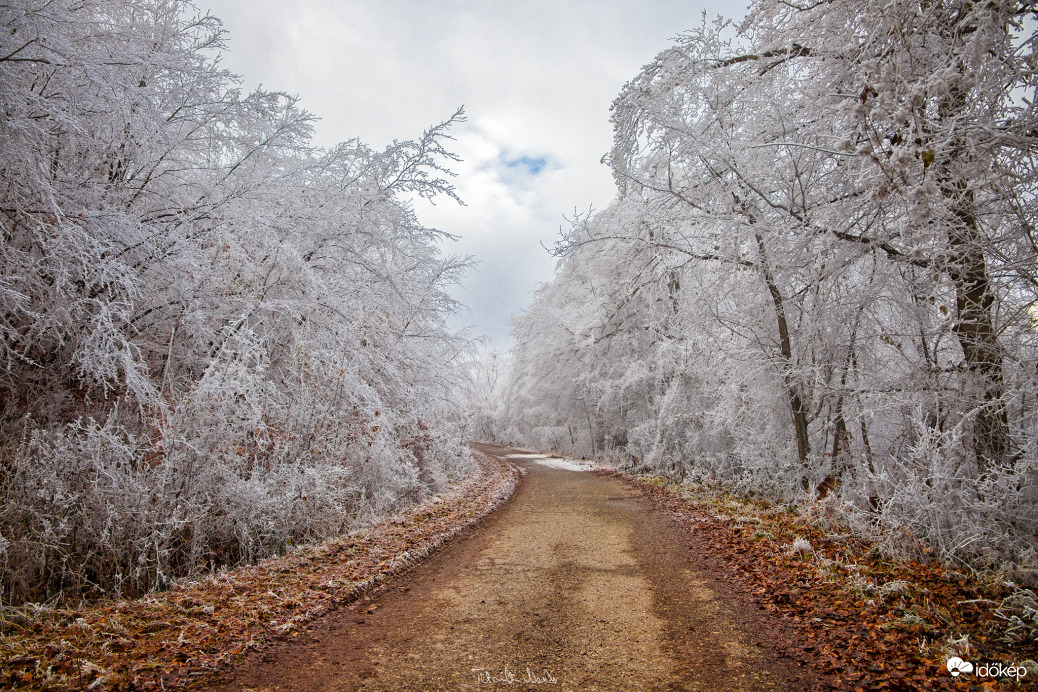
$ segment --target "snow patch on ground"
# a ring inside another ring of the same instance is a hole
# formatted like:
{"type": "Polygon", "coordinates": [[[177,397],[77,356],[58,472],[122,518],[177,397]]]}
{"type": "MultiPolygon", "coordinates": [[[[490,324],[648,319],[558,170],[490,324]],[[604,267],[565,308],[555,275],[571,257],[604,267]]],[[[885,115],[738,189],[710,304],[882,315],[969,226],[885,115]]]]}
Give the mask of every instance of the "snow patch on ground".
{"type": "Polygon", "coordinates": [[[551,468],[574,471],[588,471],[593,470],[598,467],[590,463],[577,461],[570,459],[557,458],[542,454],[508,454],[505,458],[518,459],[526,459],[543,466],[551,468]]]}
{"type": "Polygon", "coordinates": [[[595,468],[591,465],[568,459],[550,458],[546,458],[533,461],[539,464],[551,468],[575,471],[589,471],[595,468]]]}

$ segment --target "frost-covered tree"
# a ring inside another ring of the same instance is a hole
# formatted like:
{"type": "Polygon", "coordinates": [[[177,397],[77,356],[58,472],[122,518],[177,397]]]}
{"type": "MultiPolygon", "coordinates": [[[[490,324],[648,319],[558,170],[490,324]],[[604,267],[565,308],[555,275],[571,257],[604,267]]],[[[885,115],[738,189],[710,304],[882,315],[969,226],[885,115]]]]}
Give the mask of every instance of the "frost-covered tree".
{"type": "Polygon", "coordinates": [[[468,440],[489,440],[502,439],[502,435],[498,428],[498,423],[503,417],[502,410],[505,403],[505,388],[508,382],[511,368],[511,354],[498,349],[476,350],[467,365],[468,379],[464,392],[465,410],[465,425],[464,434],[468,440]]]}
{"type": "Polygon", "coordinates": [[[794,2],[761,0],[739,26],[719,20],[684,34],[628,83],[613,105],[615,143],[607,159],[615,174],[619,198],[604,212],[575,225],[558,247],[564,259],[557,277],[519,322],[515,377],[532,408],[519,407],[528,430],[539,419],[561,430],[589,414],[598,430],[610,430],[617,451],[634,463],[776,493],[836,493],[851,513],[934,540],[945,554],[977,560],[1024,559],[1036,533],[1035,280],[1038,272],[1033,229],[1035,48],[1030,7],[1014,3],[934,2],[794,2]],[[568,382],[537,375],[561,346],[572,374],[568,382]],[[561,306],[578,320],[580,331],[546,330],[561,306]]]}
{"type": "MultiPolygon", "coordinates": [[[[868,238],[891,258],[910,257],[919,268],[936,275],[933,293],[943,293],[951,332],[961,353],[961,395],[969,404],[971,450],[982,468],[1011,465],[1019,456],[1019,441],[1011,438],[1005,383],[1007,351],[999,336],[1030,326],[1034,292],[1035,264],[1029,211],[1034,174],[1031,158],[1036,144],[1034,37],[1025,32],[1024,22],[1035,10],[1025,3],[943,2],[893,2],[877,13],[866,3],[815,4],[761,3],[752,10],[747,25],[771,51],[801,51],[811,77],[828,86],[842,102],[842,118],[824,126],[832,131],[834,148],[851,155],[843,156],[869,200],[862,211],[875,219],[868,238]]],[[[863,233],[848,236],[848,240],[860,243],[863,233]]]]}
{"type": "Polygon", "coordinates": [[[447,234],[420,225],[408,199],[456,196],[450,181],[449,129],[461,112],[418,137],[375,152],[356,140],[323,151],[310,142],[312,117],[286,94],[240,90],[237,78],[220,67],[223,33],[219,21],[180,0],[90,0],[82,2],[20,0],[0,6],[0,234],[0,342],[4,365],[0,378],[0,526],[1,602],[49,597],[57,589],[133,594],[209,566],[256,557],[412,502],[467,468],[459,443],[457,386],[465,377],[457,357],[464,345],[444,323],[455,305],[446,292],[467,261],[440,253],[447,234]]]}

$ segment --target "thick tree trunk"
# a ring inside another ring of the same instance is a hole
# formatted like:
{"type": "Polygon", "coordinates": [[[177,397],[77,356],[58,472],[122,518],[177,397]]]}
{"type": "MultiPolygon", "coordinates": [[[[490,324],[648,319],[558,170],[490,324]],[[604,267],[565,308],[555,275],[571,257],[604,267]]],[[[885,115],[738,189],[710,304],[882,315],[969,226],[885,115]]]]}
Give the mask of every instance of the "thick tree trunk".
{"type": "MultiPolygon", "coordinates": [[[[994,298],[987,271],[983,233],[978,217],[975,191],[967,179],[950,166],[965,164],[974,158],[965,124],[970,121],[968,95],[957,85],[941,103],[942,119],[954,125],[954,133],[944,170],[937,168],[937,180],[942,194],[949,203],[953,216],[948,225],[949,260],[946,270],[955,287],[957,314],[953,329],[962,350],[968,376],[967,393],[975,402],[976,417],[973,432],[973,448],[981,475],[993,468],[1007,463],[1010,453],[1007,413],[1004,404],[1003,355],[993,318],[994,298]]],[[[957,69],[965,76],[969,68],[960,62],[957,69]]],[[[960,25],[957,17],[947,28],[951,30],[960,25]]]]}
{"type": "Polygon", "coordinates": [[[976,400],[977,412],[973,433],[973,443],[978,465],[982,473],[1006,463],[1010,452],[1007,414],[1003,399],[1004,390],[1002,353],[992,315],[994,303],[974,207],[974,194],[963,182],[944,186],[945,194],[951,196],[957,224],[949,230],[949,241],[952,252],[948,273],[955,286],[957,318],[953,328],[964,355],[964,361],[969,377],[968,386],[976,400]]]}

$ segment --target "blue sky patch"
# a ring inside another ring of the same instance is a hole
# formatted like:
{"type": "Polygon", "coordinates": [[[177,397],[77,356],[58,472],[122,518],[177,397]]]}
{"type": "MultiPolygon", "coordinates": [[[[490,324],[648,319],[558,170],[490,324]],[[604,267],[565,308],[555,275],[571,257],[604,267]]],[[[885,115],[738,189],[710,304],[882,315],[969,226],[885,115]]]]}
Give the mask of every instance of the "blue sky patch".
{"type": "Polygon", "coordinates": [[[523,155],[517,158],[511,159],[503,158],[502,160],[505,166],[512,168],[524,167],[532,175],[538,175],[545,167],[548,160],[544,157],[531,157],[523,155]]]}

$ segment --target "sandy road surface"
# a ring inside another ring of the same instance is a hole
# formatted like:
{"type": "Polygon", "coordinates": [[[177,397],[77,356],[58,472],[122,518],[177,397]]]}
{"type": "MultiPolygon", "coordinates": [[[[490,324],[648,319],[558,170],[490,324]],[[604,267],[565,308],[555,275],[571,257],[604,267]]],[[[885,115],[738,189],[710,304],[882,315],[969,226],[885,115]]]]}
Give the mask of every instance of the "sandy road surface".
{"type": "MultiPolygon", "coordinates": [[[[694,545],[634,489],[612,476],[550,468],[528,458],[512,459],[527,472],[514,498],[468,536],[365,600],[326,617],[297,638],[264,651],[225,675],[219,691],[368,690],[763,690],[800,689],[796,667],[770,660],[769,630],[745,601],[719,598],[712,575],[695,566],[694,545]]],[[[506,454],[505,448],[483,446],[488,453],[506,454]]]]}

